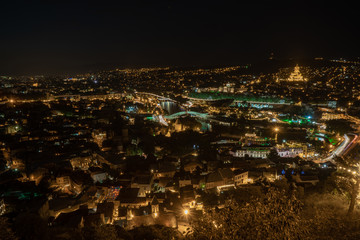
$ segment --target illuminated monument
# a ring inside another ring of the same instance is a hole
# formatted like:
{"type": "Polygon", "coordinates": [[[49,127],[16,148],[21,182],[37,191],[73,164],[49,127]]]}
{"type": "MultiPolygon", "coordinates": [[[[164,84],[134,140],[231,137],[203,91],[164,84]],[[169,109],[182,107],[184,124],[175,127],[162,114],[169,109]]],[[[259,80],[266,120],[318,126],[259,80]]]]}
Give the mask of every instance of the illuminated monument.
{"type": "Polygon", "coordinates": [[[298,65],[296,65],[293,72],[292,72],[287,80],[287,81],[292,82],[303,82],[307,80],[301,75],[300,70],[298,65]]]}

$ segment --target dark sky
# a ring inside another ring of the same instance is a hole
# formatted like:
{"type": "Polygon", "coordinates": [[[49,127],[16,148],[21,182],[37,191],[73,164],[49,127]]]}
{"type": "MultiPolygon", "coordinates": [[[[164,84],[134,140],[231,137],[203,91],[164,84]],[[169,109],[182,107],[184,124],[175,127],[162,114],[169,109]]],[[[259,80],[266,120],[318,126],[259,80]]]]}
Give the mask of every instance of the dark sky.
{"type": "Polygon", "coordinates": [[[96,2],[82,1],[27,1],[21,2],[15,1],[0,1],[0,75],[9,74],[42,74],[76,72],[116,66],[121,67],[216,65],[248,63],[267,58],[272,51],[279,58],[298,58],[322,56],[327,57],[358,57],[360,49],[359,19],[357,6],[343,2],[329,3],[329,1],[300,1],[264,1],[260,3],[237,3],[222,0],[214,1],[136,1],[132,0],[112,2],[100,0],[96,2]]]}

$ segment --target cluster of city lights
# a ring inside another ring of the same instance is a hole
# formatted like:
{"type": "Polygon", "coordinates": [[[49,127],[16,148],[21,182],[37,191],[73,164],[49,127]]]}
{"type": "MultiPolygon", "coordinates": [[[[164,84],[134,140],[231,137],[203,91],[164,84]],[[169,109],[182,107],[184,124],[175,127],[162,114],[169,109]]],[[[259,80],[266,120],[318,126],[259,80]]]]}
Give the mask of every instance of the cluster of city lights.
{"type": "Polygon", "coordinates": [[[339,167],[339,169],[346,171],[353,174],[354,175],[358,174],[357,173],[357,172],[350,169],[349,168],[339,167]]]}

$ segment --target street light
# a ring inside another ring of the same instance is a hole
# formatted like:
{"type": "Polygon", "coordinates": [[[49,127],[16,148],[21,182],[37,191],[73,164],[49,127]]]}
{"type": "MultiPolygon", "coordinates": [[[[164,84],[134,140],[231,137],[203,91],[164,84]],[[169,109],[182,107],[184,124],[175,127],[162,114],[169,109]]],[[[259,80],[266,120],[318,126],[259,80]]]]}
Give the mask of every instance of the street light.
{"type": "Polygon", "coordinates": [[[186,210],[185,208],[184,213],[186,216],[189,214],[189,210],[187,209],[186,210]]]}
{"type": "Polygon", "coordinates": [[[275,141],[277,144],[277,137],[279,130],[279,128],[277,127],[274,128],[275,134],[275,141]]]}

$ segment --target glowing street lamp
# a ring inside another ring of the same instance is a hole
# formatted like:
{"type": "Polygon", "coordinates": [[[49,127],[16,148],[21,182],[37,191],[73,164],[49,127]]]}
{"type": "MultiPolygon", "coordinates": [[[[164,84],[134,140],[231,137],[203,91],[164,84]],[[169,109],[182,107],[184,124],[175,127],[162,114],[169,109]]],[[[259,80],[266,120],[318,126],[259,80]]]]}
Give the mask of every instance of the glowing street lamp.
{"type": "Polygon", "coordinates": [[[189,213],[189,210],[187,209],[186,210],[185,208],[184,213],[186,217],[189,213]]]}
{"type": "Polygon", "coordinates": [[[274,128],[275,134],[275,142],[277,142],[277,138],[279,130],[279,128],[277,127],[274,128]]]}

